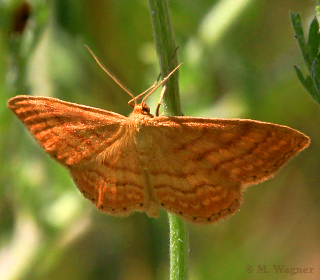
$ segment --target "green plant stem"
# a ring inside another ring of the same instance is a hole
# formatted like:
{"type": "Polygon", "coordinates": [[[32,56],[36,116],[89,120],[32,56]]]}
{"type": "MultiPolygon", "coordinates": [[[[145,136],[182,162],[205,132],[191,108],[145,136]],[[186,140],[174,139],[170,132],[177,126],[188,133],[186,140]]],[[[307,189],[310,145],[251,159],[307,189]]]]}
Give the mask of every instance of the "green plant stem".
{"type": "MultiPolygon", "coordinates": [[[[174,55],[176,47],[170,21],[170,18],[167,0],[149,0],[149,6],[153,30],[153,33],[162,76],[163,78],[167,76],[169,69],[169,72],[175,68],[178,64],[176,55],[174,55]]],[[[178,70],[176,73],[170,78],[166,84],[167,87],[163,102],[164,111],[166,115],[183,115],[180,106],[178,75],[178,70]]]]}
{"type": "Polygon", "coordinates": [[[169,218],[170,230],[170,280],[182,280],[187,279],[187,265],[189,246],[189,241],[188,234],[185,223],[182,221],[175,215],[168,213],[169,218]]]}
{"type": "MultiPolygon", "coordinates": [[[[175,51],[176,47],[170,21],[169,9],[167,0],[148,0],[153,30],[154,38],[162,76],[163,77],[167,76],[168,72],[177,66],[177,56],[175,56],[175,51]]],[[[168,212],[170,228],[170,280],[182,280],[187,279],[187,262],[189,246],[188,236],[185,223],[181,221],[178,217],[168,212]]],[[[166,87],[167,87],[163,102],[164,111],[166,115],[183,115],[180,106],[178,76],[178,71],[168,80],[166,87]]]]}

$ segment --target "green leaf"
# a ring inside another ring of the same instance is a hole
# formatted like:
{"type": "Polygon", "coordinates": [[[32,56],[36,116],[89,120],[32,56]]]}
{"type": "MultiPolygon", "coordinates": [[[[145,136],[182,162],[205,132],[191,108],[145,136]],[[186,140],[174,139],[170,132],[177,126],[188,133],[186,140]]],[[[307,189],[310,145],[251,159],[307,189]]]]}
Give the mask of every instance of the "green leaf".
{"type": "Polygon", "coordinates": [[[300,69],[300,68],[295,66],[295,70],[298,78],[302,84],[309,93],[314,99],[318,101],[318,94],[313,82],[312,78],[308,75],[307,75],[305,79],[304,77],[300,69]]]}
{"type": "Polygon", "coordinates": [[[315,17],[311,23],[309,31],[309,35],[308,42],[310,49],[310,59],[313,61],[317,56],[320,42],[319,29],[319,24],[317,18],[315,17]]]}
{"type": "Polygon", "coordinates": [[[309,93],[313,98],[313,99],[317,101],[318,104],[320,104],[320,97],[315,88],[312,80],[310,76],[309,75],[306,77],[306,81],[307,87],[306,87],[309,93]]]}
{"type": "Polygon", "coordinates": [[[296,72],[298,78],[302,84],[304,87],[306,83],[306,82],[304,77],[300,69],[300,67],[294,66],[294,68],[296,72]]]}
{"type": "Polygon", "coordinates": [[[308,44],[307,45],[304,37],[304,33],[303,31],[301,17],[299,13],[295,14],[291,12],[290,15],[291,20],[293,28],[295,32],[295,37],[297,38],[299,46],[307,66],[309,71],[311,71],[312,60],[310,58],[310,47],[308,44]]]}
{"type": "Polygon", "coordinates": [[[318,58],[313,62],[312,67],[312,69],[311,76],[315,90],[315,91],[310,92],[314,99],[320,104],[320,74],[319,76],[320,70],[320,61],[318,58]]]}

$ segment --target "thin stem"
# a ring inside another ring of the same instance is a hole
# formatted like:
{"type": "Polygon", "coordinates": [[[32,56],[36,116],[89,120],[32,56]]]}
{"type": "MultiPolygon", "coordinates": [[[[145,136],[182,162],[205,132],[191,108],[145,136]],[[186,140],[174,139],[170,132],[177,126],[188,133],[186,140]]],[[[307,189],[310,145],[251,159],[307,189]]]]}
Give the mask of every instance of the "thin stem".
{"type": "MultiPolygon", "coordinates": [[[[174,41],[170,20],[169,10],[167,0],[148,0],[154,35],[155,43],[160,65],[162,77],[166,77],[167,73],[171,71],[170,64],[173,69],[178,65],[177,56],[175,56],[175,51],[176,47],[174,41]]],[[[178,217],[168,212],[170,228],[170,280],[183,280],[187,279],[187,262],[189,246],[187,233],[185,223],[181,221],[178,217]]],[[[180,104],[178,78],[178,74],[177,72],[165,83],[166,89],[163,100],[164,111],[166,115],[182,115],[180,104]]]]}
{"type": "Polygon", "coordinates": [[[189,241],[188,234],[185,223],[179,218],[175,215],[169,213],[170,237],[170,280],[182,280],[187,279],[187,266],[189,246],[189,241]]]}
{"type": "MultiPolygon", "coordinates": [[[[177,56],[175,56],[175,52],[176,46],[175,46],[173,34],[171,26],[169,13],[168,4],[167,0],[149,0],[149,6],[152,24],[155,43],[160,65],[162,77],[166,77],[167,75],[172,69],[169,69],[169,66],[174,58],[172,68],[174,68],[178,65],[177,56]]],[[[180,107],[178,76],[178,71],[167,81],[167,88],[163,103],[164,109],[166,115],[183,115],[180,107]]]]}

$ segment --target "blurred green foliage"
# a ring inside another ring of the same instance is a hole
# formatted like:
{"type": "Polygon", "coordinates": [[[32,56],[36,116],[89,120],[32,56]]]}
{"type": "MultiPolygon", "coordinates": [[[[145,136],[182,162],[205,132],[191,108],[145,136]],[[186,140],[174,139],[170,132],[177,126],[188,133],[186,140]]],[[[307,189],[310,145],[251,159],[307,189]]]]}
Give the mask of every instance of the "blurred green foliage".
{"type": "MultiPolygon", "coordinates": [[[[105,109],[127,115],[130,111],[129,98],[98,66],[83,45],[88,45],[113,74],[136,94],[153,84],[159,72],[147,2],[142,0],[117,1],[30,0],[31,12],[26,27],[21,34],[12,34],[12,21],[16,7],[21,1],[0,1],[0,185],[0,279],[168,279],[169,271],[167,214],[163,211],[158,219],[150,219],[143,213],[137,213],[124,220],[99,213],[90,202],[81,197],[65,169],[53,161],[43,152],[21,124],[6,107],[6,100],[19,94],[45,95],[105,109]]],[[[180,89],[183,114],[194,116],[251,118],[290,126],[307,134],[312,140],[311,146],[291,162],[273,179],[251,188],[243,195],[245,201],[239,213],[217,225],[203,226],[188,224],[190,235],[190,254],[189,267],[190,279],[293,279],[291,274],[274,272],[273,265],[284,265],[288,267],[315,268],[312,274],[298,274],[299,279],[320,279],[319,257],[320,177],[320,111],[296,78],[293,65],[304,65],[290,25],[289,11],[300,12],[307,29],[315,14],[315,2],[302,0],[262,1],[225,1],[201,0],[170,0],[172,21],[177,43],[180,47],[178,53],[179,61],[184,63],[180,70],[180,89]],[[269,273],[257,274],[259,265],[267,265],[269,273]],[[252,265],[253,273],[247,273],[247,265],[252,265]]],[[[155,94],[147,102],[154,109],[159,96],[155,94]]]]}
{"type": "Polygon", "coordinates": [[[290,13],[291,20],[295,34],[307,68],[310,75],[304,77],[299,67],[295,67],[298,78],[302,84],[305,88],[320,106],[320,64],[319,66],[320,58],[319,50],[320,42],[319,23],[316,17],[311,21],[307,43],[305,40],[304,32],[303,31],[301,17],[299,13],[295,14],[294,13],[290,13]]]}

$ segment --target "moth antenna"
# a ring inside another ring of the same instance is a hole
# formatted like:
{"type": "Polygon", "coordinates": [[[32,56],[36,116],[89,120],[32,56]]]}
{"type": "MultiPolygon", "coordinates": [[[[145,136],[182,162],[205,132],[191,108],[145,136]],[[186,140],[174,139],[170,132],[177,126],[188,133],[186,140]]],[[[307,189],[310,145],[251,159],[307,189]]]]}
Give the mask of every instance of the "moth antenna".
{"type": "Polygon", "coordinates": [[[101,63],[91,49],[86,45],[85,46],[89,51],[94,58],[98,64],[109,76],[110,77],[126,92],[132,97],[132,100],[129,101],[129,104],[134,107],[135,106],[131,103],[134,101],[134,104],[137,105],[136,99],[138,98],[134,96],[126,87],[122,85],[118,79],[107,70],[105,66],[101,63]]]}
{"type": "Polygon", "coordinates": [[[180,64],[167,75],[160,83],[153,87],[150,91],[142,100],[143,103],[147,97],[148,98],[156,89],[157,89],[166,82],[169,78],[183,63],[180,64]]]}
{"type": "Polygon", "coordinates": [[[145,91],[141,93],[133,99],[132,99],[128,102],[129,104],[133,102],[135,98],[135,100],[137,100],[143,95],[154,88],[157,84],[160,76],[162,74],[160,74],[158,78],[154,84],[146,90],[145,91]]]}
{"type": "MultiPolygon", "coordinates": [[[[161,73],[160,73],[157,78],[157,79],[153,85],[143,92],[141,93],[137,96],[134,98],[137,100],[143,95],[154,88],[157,84],[158,83],[161,76],[161,73]]],[[[133,102],[134,99],[133,99],[128,102],[129,104],[133,102]]]]}

